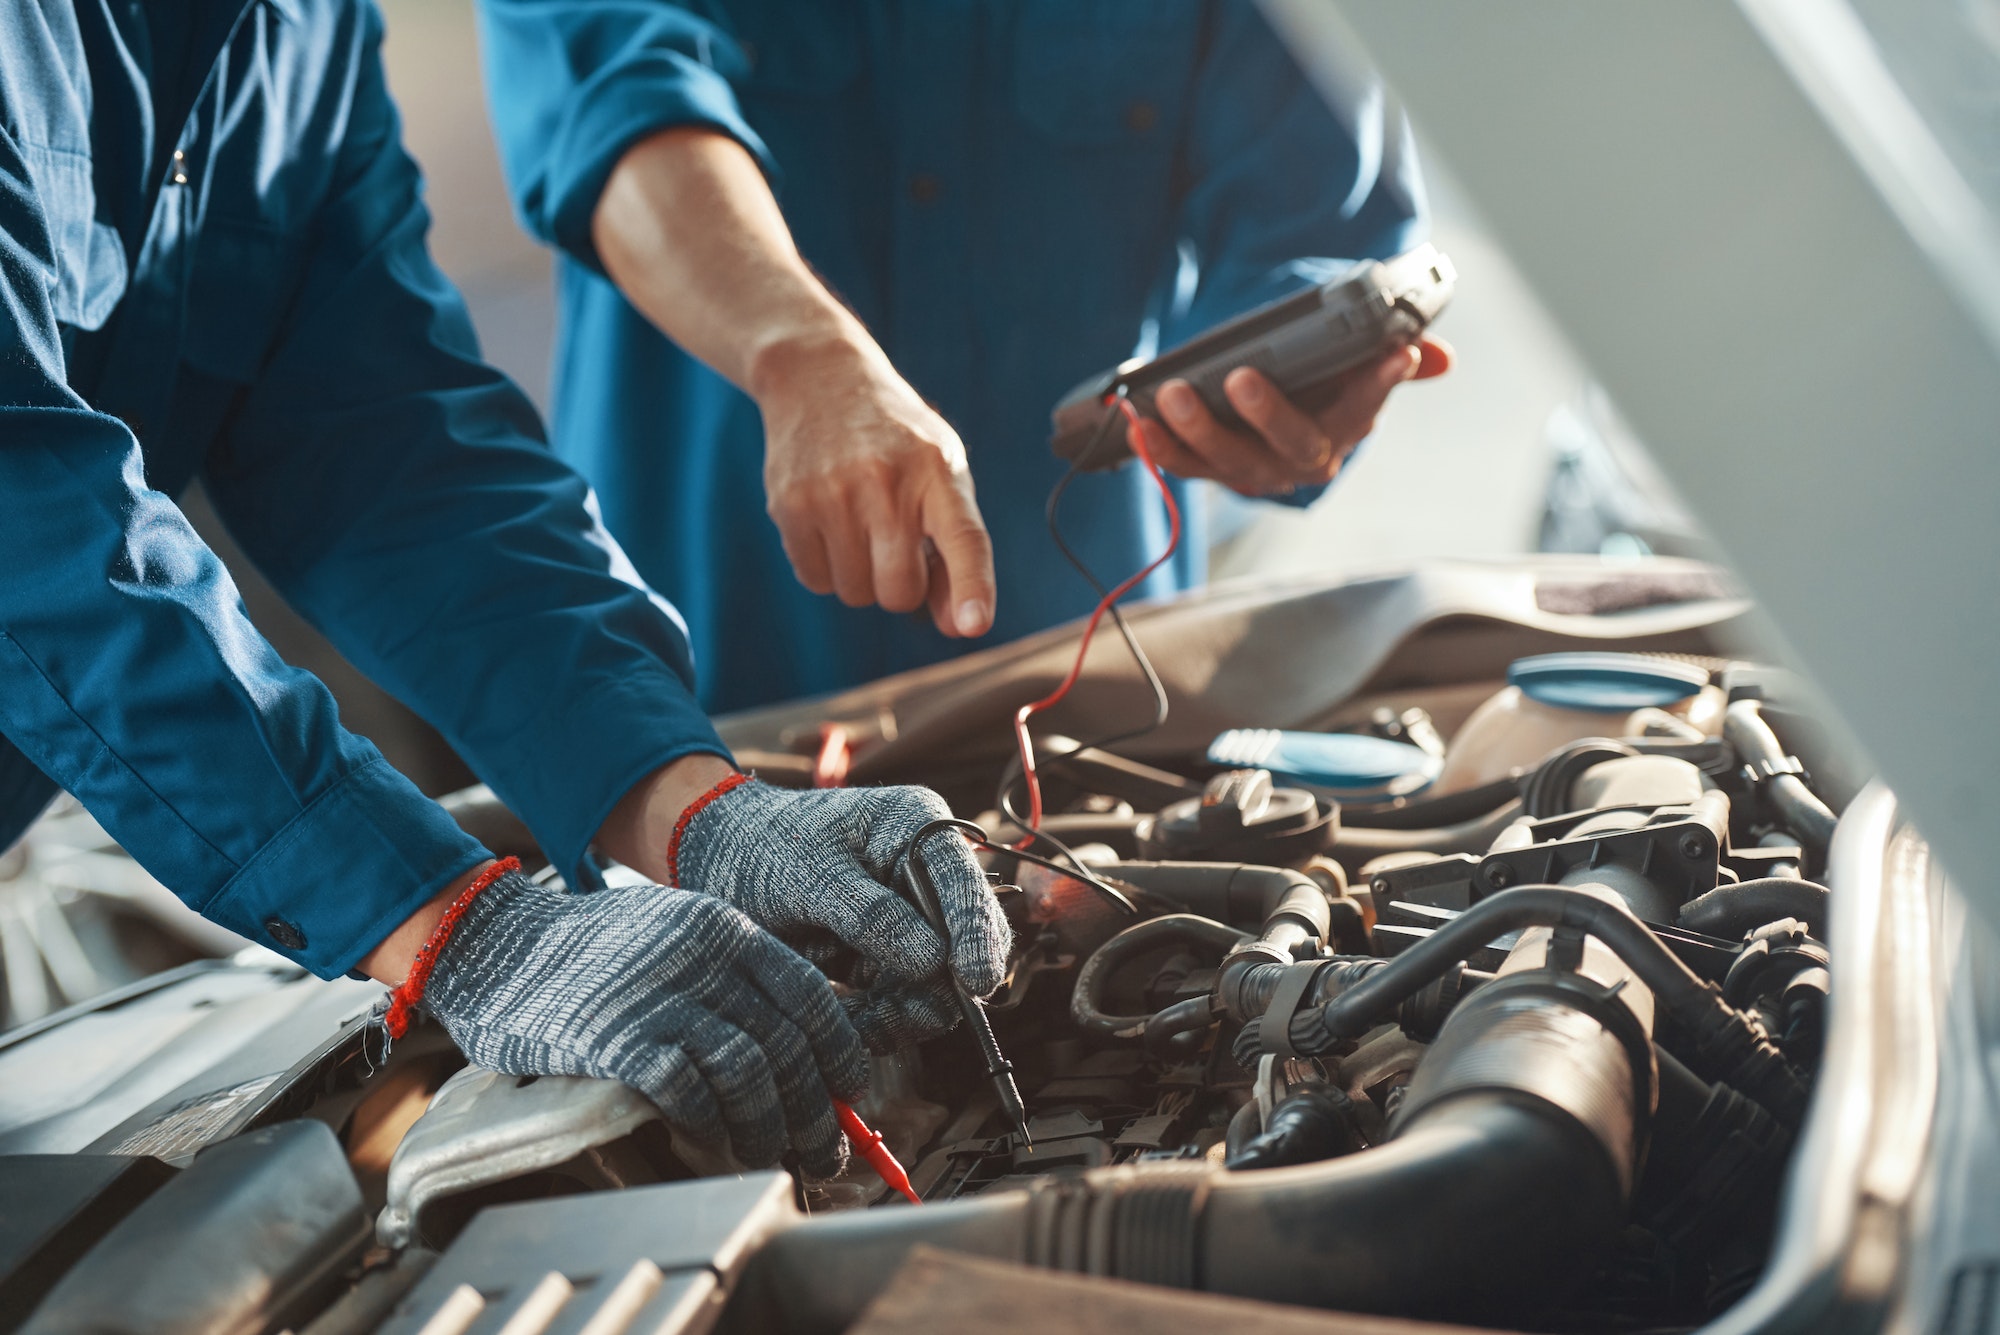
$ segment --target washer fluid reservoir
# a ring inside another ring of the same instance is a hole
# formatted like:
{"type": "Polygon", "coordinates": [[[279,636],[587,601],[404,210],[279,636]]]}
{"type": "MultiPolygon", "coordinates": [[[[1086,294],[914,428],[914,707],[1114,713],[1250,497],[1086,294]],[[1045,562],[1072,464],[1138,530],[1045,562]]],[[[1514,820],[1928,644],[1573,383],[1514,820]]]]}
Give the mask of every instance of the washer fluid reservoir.
{"type": "Polygon", "coordinates": [[[1517,660],[1508,669],[1508,685],[1480,705],[1452,737],[1433,793],[1442,794],[1476,787],[1535,765],[1559,746],[1588,737],[1620,738],[1645,734],[1648,719],[1662,710],[1709,737],[1719,733],[1726,696],[1709,682],[1709,671],[1684,661],[1647,655],[1606,652],[1551,653],[1517,660]]]}

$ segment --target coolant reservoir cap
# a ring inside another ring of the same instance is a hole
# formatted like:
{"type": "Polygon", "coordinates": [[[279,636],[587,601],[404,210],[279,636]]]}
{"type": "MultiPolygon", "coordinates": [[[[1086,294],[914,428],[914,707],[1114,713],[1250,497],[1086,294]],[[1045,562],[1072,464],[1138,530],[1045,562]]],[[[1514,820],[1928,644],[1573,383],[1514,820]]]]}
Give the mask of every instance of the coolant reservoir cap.
{"type": "Polygon", "coordinates": [[[1416,745],[1363,734],[1322,733],[1269,729],[1232,729],[1217,736],[1206,753],[1211,764],[1265,768],[1280,778],[1311,785],[1354,801],[1384,800],[1421,791],[1437,777],[1441,761],[1416,745]]]}
{"type": "Polygon", "coordinates": [[[1518,659],[1509,668],[1508,681],[1536,702],[1553,707],[1592,712],[1623,713],[1646,707],[1662,708],[1694,695],[1709,682],[1705,669],[1667,659],[1614,652],[1565,652],[1518,659]]]}

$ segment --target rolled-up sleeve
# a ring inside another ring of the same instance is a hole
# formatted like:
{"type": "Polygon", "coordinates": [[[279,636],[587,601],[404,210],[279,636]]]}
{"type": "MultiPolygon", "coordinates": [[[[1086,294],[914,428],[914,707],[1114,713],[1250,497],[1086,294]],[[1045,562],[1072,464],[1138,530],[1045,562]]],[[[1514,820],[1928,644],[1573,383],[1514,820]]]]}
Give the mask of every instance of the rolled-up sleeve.
{"type": "Polygon", "coordinates": [[[550,453],[525,395],[481,360],[464,304],[427,255],[419,175],[403,147],[369,34],[333,194],[314,222],[316,239],[298,302],[274,352],[204,473],[219,515],[272,584],[358,668],[429,721],[524,820],[557,865],[572,870],[617,800],[652,769],[693,752],[728,755],[692,695],[692,657],[680,617],[641,581],[601,523],[585,483],[550,453]]]}
{"type": "Polygon", "coordinates": [[[517,214],[529,232],[594,269],[602,270],[591,239],[591,221],[600,195],[617,161],[636,141],[656,131],[677,126],[704,126],[729,135],[744,145],[771,176],[777,173],[769,151],[743,117],[730,82],[749,69],[744,50],[717,25],[661,0],[479,0],[478,13],[491,117],[517,214]]]}
{"type": "Polygon", "coordinates": [[[328,976],[347,970],[417,906],[487,854],[365,742],[340,728],[334,701],[317,679],[287,666],[249,624],[228,574],[167,497],[147,486],[141,447],[121,422],[92,410],[67,387],[61,342],[45,278],[56,266],[42,208],[15,144],[0,132],[0,490],[8,509],[0,544],[0,734],[44,776],[74,794],[137,860],[195,910],[328,976]]]}
{"type": "MultiPolygon", "coordinates": [[[[1196,281],[1161,322],[1161,345],[1168,348],[1249,309],[1336,275],[1360,259],[1391,257],[1418,243],[1427,229],[1427,212],[1416,152],[1407,120],[1387,106],[1380,83],[1360,83],[1325,91],[1309,81],[1255,5],[1220,5],[1196,88],[1186,153],[1190,179],[1180,212],[1180,237],[1196,266],[1196,281]]],[[[1302,488],[1286,500],[1306,505],[1325,488],[1302,488]]]]}

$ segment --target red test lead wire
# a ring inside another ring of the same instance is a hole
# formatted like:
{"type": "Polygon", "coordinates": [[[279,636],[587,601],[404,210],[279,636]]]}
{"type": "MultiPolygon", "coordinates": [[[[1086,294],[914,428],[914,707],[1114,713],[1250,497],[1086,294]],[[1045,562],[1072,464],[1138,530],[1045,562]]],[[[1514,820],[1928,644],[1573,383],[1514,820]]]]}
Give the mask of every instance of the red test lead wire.
{"type": "Polygon", "coordinates": [[[853,757],[852,746],[849,730],[841,724],[824,722],[820,726],[820,745],[814,763],[811,785],[817,789],[845,787],[853,757]]]}
{"type": "MultiPolygon", "coordinates": [[[[1020,708],[1015,715],[1015,730],[1029,803],[1028,830],[1039,830],[1043,816],[1041,792],[1028,721],[1033,715],[1053,706],[1065,697],[1079,680],[1094,632],[1110,607],[1170,559],[1177,549],[1181,538],[1181,516],[1170,486],[1148,450],[1141,420],[1128,399],[1121,397],[1114,401],[1129,423],[1128,442],[1158,487],[1170,520],[1170,537],[1167,546],[1153,561],[1108,592],[1097,605],[1085,625],[1073,665],[1063,682],[1048,696],[1020,708]]],[[[1029,834],[1015,847],[1025,849],[1035,841],[1029,834]]]]}
{"type": "Polygon", "coordinates": [[[834,1098],[832,1102],[841,1128],[855,1149],[885,1183],[899,1192],[915,1205],[922,1205],[924,1201],[914,1190],[905,1170],[884,1143],[881,1135],[871,1129],[846,1102],[834,1098]]]}

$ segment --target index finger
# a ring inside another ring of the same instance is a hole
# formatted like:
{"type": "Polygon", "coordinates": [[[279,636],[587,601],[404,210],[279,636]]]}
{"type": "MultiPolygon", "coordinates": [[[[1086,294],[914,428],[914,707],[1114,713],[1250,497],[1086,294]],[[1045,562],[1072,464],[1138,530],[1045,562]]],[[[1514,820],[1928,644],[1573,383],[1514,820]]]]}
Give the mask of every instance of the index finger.
{"type": "Polygon", "coordinates": [[[918,910],[876,879],[861,865],[850,863],[835,867],[822,881],[811,911],[821,924],[878,967],[886,977],[914,980],[935,972],[946,963],[946,953],[932,926],[918,910]]]}
{"type": "Polygon", "coordinates": [[[927,490],[922,503],[921,526],[937,553],[942,571],[934,571],[930,605],[940,631],[951,637],[972,637],[985,634],[993,624],[997,595],[991,540],[974,499],[969,476],[959,472],[927,490]]]}
{"type": "Polygon", "coordinates": [[[970,994],[982,997],[995,991],[1003,980],[1012,939],[1012,930],[972,849],[952,830],[938,830],[909,852],[913,862],[920,861],[936,892],[951,944],[951,969],[970,994]]]}

